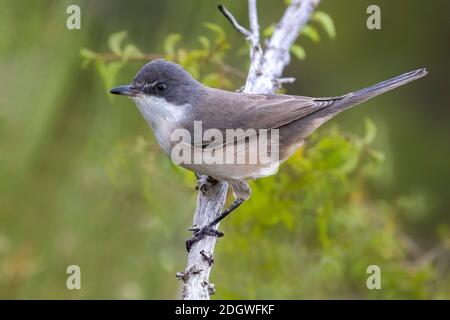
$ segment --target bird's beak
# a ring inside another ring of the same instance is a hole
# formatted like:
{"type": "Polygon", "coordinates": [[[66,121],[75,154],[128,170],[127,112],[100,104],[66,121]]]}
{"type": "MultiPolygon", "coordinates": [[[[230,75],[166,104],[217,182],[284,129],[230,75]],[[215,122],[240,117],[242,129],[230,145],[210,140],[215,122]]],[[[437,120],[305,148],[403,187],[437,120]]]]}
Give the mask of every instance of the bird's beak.
{"type": "Polygon", "coordinates": [[[128,84],[123,86],[121,86],[115,87],[109,90],[109,93],[119,95],[131,96],[135,96],[140,92],[128,84]]]}

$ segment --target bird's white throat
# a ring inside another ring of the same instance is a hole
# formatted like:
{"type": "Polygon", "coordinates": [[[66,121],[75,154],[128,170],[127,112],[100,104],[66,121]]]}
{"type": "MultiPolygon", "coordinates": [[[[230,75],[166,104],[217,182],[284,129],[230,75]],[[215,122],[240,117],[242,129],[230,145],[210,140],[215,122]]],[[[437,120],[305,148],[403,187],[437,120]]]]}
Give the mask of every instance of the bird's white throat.
{"type": "Polygon", "coordinates": [[[144,118],[152,129],[158,142],[166,153],[170,154],[171,136],[172,131],[178,128],[180,123],[184,118],[190,106],[188,105],[182,105],[180,106],[167,102],[165,98],[152,96],[145,96],[141,95],[132,98],[144,118]]]}

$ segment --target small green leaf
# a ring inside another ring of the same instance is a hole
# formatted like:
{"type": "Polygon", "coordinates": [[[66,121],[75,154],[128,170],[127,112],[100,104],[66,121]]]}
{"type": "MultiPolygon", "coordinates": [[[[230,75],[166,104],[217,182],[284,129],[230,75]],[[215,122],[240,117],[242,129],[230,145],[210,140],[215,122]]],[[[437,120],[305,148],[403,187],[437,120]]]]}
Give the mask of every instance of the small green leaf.
{"type": "Polygon", "coordinates": [[[303,47],[302,47],[299,45],[295,44],[291,46],[290,51],[294,56],[301,60],[304,60],[306,56],[306,53],[303,47]]]}
{"type": "Polygon", "coordinates": [[[133,44],[127,44],[124,49],[123,52],[123,60],[126,61],[131,58],[137,58],[135,59],[143,58],[144,54],[142,52],[138,47],[133,44]]]}
{"type": "Polygon", "coordinates": [[[108,37],[108,45],[112,52],[117,55],[121,57],[122,53],[121,45],[124,39],[127,35],[127,32],[125,31],[119,31],[121,32],[114,33],[108,37]]]}
{"type": "Polygon", "coordinates": [[[336,35],[335,26],[333,20],[330,15],[322,11],[316,11],[313,16],[312,19],[313,21],[317,21],[324,29],[328,35],[331,39],[334,39],[336,35]]]}
{"type": "Polygon", "coordinates": [[[371,157],[378,163],[382,163],[385,159],[385,154],[382,152],[378,150],[369,149],[368,152],[371,157]]]}
{"type": "Polygon", "coordinates": [[[320,37],[319,34],[315,28],[309,25],[308,25],[302,30],[302,34],[306,36],[312,40],[312,41],[316,43],[320,41],[320,37]]]}
{"type": "Polygon", "coordinates": [[[116,61],[108,63],[104,61],[97,61],[96,65],[97,69],[103,80],[106,89],[110,89],[113,85],[116,77],[119,71],[124,67],[125,63],[122,61],[116,61]]]}
{"type": "Polygon", "coordinates": [[[218,43],[223,42],[226,38],[226,34],[222,27],[219,25],[213,23],[209,23],[208,22],[204,23],[204,26],[215,33],[217,34],[216,43],[218,43]]]}
{"type": "Polygon", "coordinates": [[[180,34],[174,33],[172,34],[171,34],[165,39],[163,47],[164,47],[164,51],[170,56],[174,56],[175,54],[175,45],[180,41],[182,37],[180,34]]]}
{"type": "Polygon", "coordinates": [[[375,139],[377,130],[375,124],[368,118],[367,117],[364,121],[365,129],[365,134],[363,138],[363,143],[365,144],[369,144],[375,139]]]}
{"type": "Polygon", "coordinates": [[[198,39],[199,42],[205,50],[209,50],[210,48],[210,42],[208,38],[204,36],[199,36],[198,39]]]}
{"type": "Polygon", "coordinates": [[[271,24],[270,26],[266,28],[263,32],[263,35],[266,37],[268,37],[272,35],[276,28],[276,25],[275,24],[271,24]]]}
{"type": "Polygon", "coordinates": [[[97,59],[98,55],[97,53],[89,49],[85,48],[81,48],[80,51],[80,55],[82,58],[94,60],[95,59],[97,59]]]}
{"type": "Polygon", "coordinates": [[[81,69],[86,69],[93,60],[91,59],[82,59],[81,65],[81,69]]]}

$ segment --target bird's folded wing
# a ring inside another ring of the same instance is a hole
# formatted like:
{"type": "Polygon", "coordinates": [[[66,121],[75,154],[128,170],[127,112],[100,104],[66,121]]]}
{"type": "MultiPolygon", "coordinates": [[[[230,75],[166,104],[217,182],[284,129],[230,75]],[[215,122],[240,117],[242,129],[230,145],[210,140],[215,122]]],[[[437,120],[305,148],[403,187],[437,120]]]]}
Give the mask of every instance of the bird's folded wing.
{"type": "Polygon", "coordinates": [[[323,108],[331,105],[341,98],[340,97],[320,98],[315,98],[299,96],[279,95],[247,94],[242,94],[243,98],[242,104],[243,108],[234,109],[240,114],[235,114],[234,128],[218,128],[222,131],[223,137],[223,142],[217,141],[207,141],[195,142],[194,144],[203,148],[214,148],[222,147],[227,144],[236,143],[243,139],[249,138],[249,133],[248,129],[255,129],[256,135],[259,129],[275,129],[300,119],[323,108]],[[236,135],[229,140],[226,135],[225,129],[243,129],[246,131],[236,135]]]}
{"type": "Polygon", "coordinates": [[[322,98],[315,98],[300,96],[278,95],[249,95],[249,97],[255,101],[253,105],[245,110],[241,116],[241,118],[249,128],[262,129],[274,129],[293,122],[330,105],[340,99],[340,97],[322,98]]]}

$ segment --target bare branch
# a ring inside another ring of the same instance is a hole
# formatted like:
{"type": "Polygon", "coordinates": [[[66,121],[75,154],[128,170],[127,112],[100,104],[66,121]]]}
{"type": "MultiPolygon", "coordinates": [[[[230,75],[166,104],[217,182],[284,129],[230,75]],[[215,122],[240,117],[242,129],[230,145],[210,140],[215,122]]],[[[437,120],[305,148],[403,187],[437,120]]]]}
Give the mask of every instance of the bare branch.
{"type": "Polygon", "coordinates": [[[248,0],[249,16],[251,30],[252,34],[251,43],[250,54],[251,62],[244,91],[248,89],[250,84],[253,80],[254,76],[262,74],[261,66],[263,50],[262,49],[259,40],[259,27],[257,13],[257,7],[256,0],[248,0]]]}
{"type": "Polygon", "coordinates": [[[243,35],[248,40],[250,40],[252,37],[252,33],[248,30],[239,24],[234,16],[228,10],[225,6],[221,5],[218,5],[218,8],[220,12],[224,15],[235,29],[243,35]]]}
{"type": "Polygon", "coordinates": [[[320,0],[292,0],[292,1],[277,26],[267,45],[268,49],[268,53],[276,51],[283,51],[283,54],[290,51],[288,49],[291,47],[297,38],[302,28],[306,25],[314,11],[315,7],[319,4],[320,0]]]}
{"type": "Polygon", "coordinates": [[[259,44],[259,27],[257,11],[257,7],[256,0],[248,0],[249,19],[250,23],[250,30],[253,38],[252,43],[254,45],[259,44]]]}
{"type": "Polygon", "coordinates": [[[279,78],[273,79],[273,83],[274,85],[277,89],[281,88],[284,84],[294,83],[296,79],[293,77],[286,77],[284,78],[279,78]]]}
{"type": "Polygon", "coordinates": [[[254,75],[259,75],[262,73],[261,69],[261,65],[262,49],[259,40],[259,28],[257,12],[257,5],[256,0],[248,0],[249,15],[250,27],[250,31],[240,25],[234,17],[223,5],[219,5],[218,7],[220,11],[230,22],[235,29],[239,32],[244,35],[246,39],[250,42],[250,53],[251,63],[245,87],[249,86],[249,83],[254,81],[253,79],[254,75]]]}
{"type": "Polygon", "coordinates": [[[279,84],[293,83],[297,80],[293,77],[287,77],[283,78],[278,78],[274,80],[275,82],[279,84]]]}
{"type": "Polygon", "coordinates": [[[251,64],[250,71],[255,70],[254,74],[249,73],[246,84],[246,88],[248,92],[269,93],[276,91],[276,84],[271,80],[280,78],[285,67],[289,64],[290,60],[289,49],[294,43],[303,28],[309,20],[320,0],[292,0],[282,17],[270,39],[267,42],[266,49],[259,62],[252,59],[251,64]]]}
{"type": "Polygon", "coordinates": [[[218,5],[219,11],[226,17],[233,27],[245,37],[250,43],[252,48],[259,47],[259,26],[258,21],[256,4],[256,0],[249,0],[248,4],[249,8],[250,31],[239,24],[236,19],[232,14],[226,7],[222,5],[218,5]]]}
{"type": "MultiPolygon", "coordinates": [[[[215,236],[208,236],[193,244],[188,256],[187,266],[184,272],[177,273],[176,278],[184,282],[182,296],[182,300],[206,300],[210,299],[210,295],[214,293],[215,289],[214,285],[209,282],[209,278],[213,262],[214,262],[213,256],[214,250],[217,240],[215,236]]],[[[205,188],[201,188],[203,192],[199,191],[197,201],[197,205],[193,221],[194,226],[201,228],[220,215],[221,209],[225,202],[228,188],[228,184],[224,182],[208,183],[205,176],[199,178],[204,179],[207,184],[205,188]]],[[[217,230],[218,225],[214,226],[217,230]]]]}

